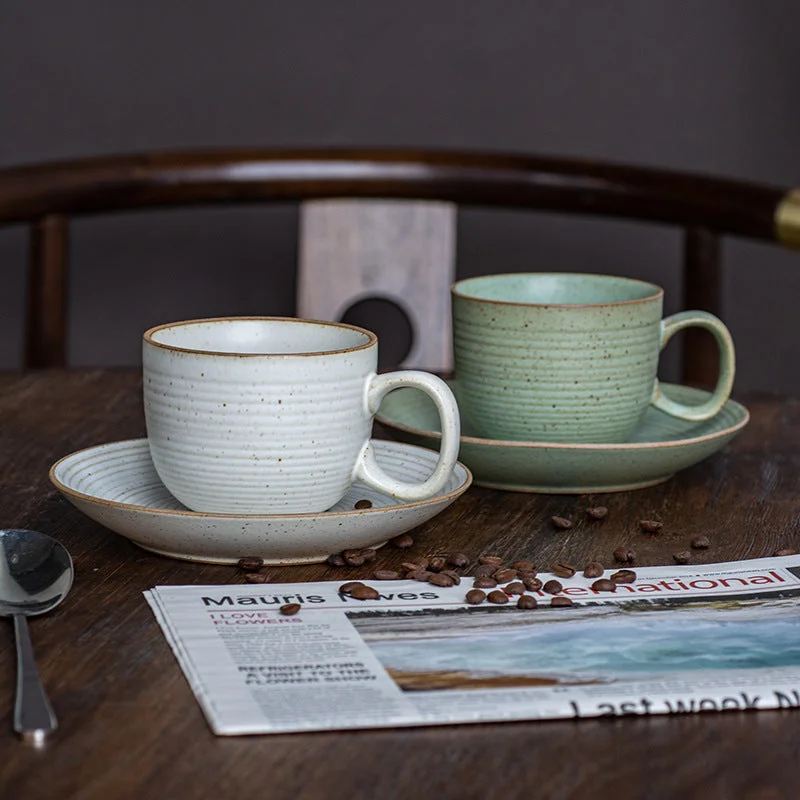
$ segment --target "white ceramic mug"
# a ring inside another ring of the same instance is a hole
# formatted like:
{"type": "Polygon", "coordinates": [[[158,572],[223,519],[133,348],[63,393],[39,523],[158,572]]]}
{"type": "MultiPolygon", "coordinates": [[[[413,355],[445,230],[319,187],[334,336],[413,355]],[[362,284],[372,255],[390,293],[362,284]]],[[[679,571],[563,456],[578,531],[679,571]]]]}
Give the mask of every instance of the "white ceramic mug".
{"type": "Polygon", "coordinates": [[[445,382],[428,373],[409,370],[377,375],[377,336],[367,330],[344,324],[290,318],[240,317],[185,321],[157,326],[143,334],[143,393],[148,437],[155,470],[170,492],[192,511],[238,514],[319,513],[337,503],[355,479],[402,500],[422,500],[442,489],[455,466],[459,446],[460,424],[456,401],[445,382]],[[370,440],[372,421],[385,394],[402,386],[412,386],[429,394],[439,410],[443,433],[438,462],[432,475],[422,483],[406,483],[390,476],[378,466],[370,440]]]}

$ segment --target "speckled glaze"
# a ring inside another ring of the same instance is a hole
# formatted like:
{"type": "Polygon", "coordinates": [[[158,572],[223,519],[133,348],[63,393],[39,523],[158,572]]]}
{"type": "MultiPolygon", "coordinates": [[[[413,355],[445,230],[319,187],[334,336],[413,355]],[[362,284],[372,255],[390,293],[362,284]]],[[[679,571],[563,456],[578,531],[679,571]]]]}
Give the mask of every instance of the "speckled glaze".
{"type": "Polygon", "coordinates": [[[651,402],[667,414],[690,420],[708,419],[719,411],[730,395],[734,374],[734,347],[729,333],[722,322],[706,312],[683,312],[662,320],[663,289],[639,280],[600,275],[560,273],[531,273],[487,276],[456,282],[452,290],[455,369],[461,392],[462,411],[482,436],[502,440],[569,442],[624,442],[631,436],[651,402]],[[656,376],[660,351],[674,333],[692,325],[709,329],[719,342],[721,354],[720,378],[714,394],[698,407],[687,406],[661,394],[656,376]]]}
{"type": "MultiPolygon", "coordinates": [[[[259,556],[269,565],[324,561],[328,555],[350,548],[378,547],[391,538],[419,526],[452,504],[470,485],[472,477],[468,469],[458,462],[442,488],[430,499],[402,503],[359,482],[352,484],[343,498],[331,510],[318,514],[232,515],[197,513],[184,508],[167,490],[154,469],[146,438],[99,445],[72,454],[56,462],[49,472],[52,484],[85,515],[146,549],[179,559],[215,563],[236,563],[242,556],[259,556]],[[353,509],[356,502],[367,498],[373,505],[368,509],[353,509]]],[[[431,472],[437,461],[437,452],[397,442],[373,441],[376,458],[384,471],[405,482],[420,482],[431,472]]]]}
{"type": "Polygon", "coordinates": [[[256,514],[321,512],[338,503],[355,479],[399,499],[418,500],[434,495],[445,485],[456,463],[460,425],[456,401],[445,383],[431,374],[407,370],[377,376],[377,338],[369,331],[342,324],[284,318],[244,317],[187,321],[159,326],[145,332],[143,346],[144,409],[154,468],[167,488],[184,506],[198,512],[256,514]],[[387,474],[378,466],[370,439],[372,419],[384,395],[398,386],[414,386],[430,396],[441,413],[444,435],[439,460],[425,480],[409,483],[387,474]]]}
{"type": "MultiPolygon", "coordinates": [[[[627,442],[598,444],[500,441],[480,437],[464,417],[459,459],[473,471],[475,484],[499,489],[557,494],[614,492],[641,488],[664,482],[677,472],[696,464],[724,447],[749,421],[749,413],[745,407],[730,398],[718,414],[706,421],[692,422],[673,417],[652,406],[646,410],[644,417],[627,442]]],[[[435,410],[426,398],[416,393],[401,390],[387,398],[376,418],[397,440],[435,448],[439,435],[435,410]]],[[[710,397],[710,392],[678,385],[662,384],[662,393],[676,402],[691,404],[706,402],[710,397]]],[[[450,385],[460,400],[460,384],[453,380],[450,385]]]]}

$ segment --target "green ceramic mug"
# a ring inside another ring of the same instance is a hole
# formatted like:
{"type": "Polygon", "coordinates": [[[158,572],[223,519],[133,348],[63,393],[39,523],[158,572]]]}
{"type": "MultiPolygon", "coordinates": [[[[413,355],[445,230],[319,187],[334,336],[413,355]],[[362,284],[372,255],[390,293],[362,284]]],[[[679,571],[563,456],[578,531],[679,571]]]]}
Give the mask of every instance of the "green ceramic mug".
{"type": "Polygon", "coordinates": [[[562,273],[528,273],[484,276],[460,281],[452,286],[454,354],[461,409],[483,437],[504,440],[588,443],[626,441],[636,428],[649,405],[683,420],[707,420],[719,412],[731,393],[735,369],[735,350],[728,328],[716,317],[703,311],[686,311],[662,319],[663,288],[648,282],[614,276],[562,273]],[[661,394],[656,376],[660,352],[676,331],[692,326],[704,327],[714,335],[720,350],[720,372],[715,390],[707,401],[694,407],[678,403],[661,394]]]}

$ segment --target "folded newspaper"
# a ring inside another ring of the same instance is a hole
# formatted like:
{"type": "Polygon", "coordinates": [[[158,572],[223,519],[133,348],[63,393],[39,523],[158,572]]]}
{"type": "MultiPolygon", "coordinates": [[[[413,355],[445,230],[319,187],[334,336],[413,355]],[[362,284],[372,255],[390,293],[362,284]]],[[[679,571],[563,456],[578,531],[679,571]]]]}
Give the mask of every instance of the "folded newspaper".
{"type": "Polygon", "coordinates": [[[144,593],[211,726],[217,735],[230,735],[559,718],[659,714],[800,707],[800,555],[698,566],[638,568],[636,582],[618,585],[614,593],[596,592],[587,578],[559,579],[573,606],[550,607],[550,595],[536,591],[537,609],[517,609],[514,597],[508,605],[468,605],[464,598],[472,580],[447,589],[412,581],[365,582],[379,590],[379,599],[360,601],[338,591],[343,582],[157,587],[144,593]],[[288,617],[278,610],[286,604],[299,604],[300,612],[288,617]]]}

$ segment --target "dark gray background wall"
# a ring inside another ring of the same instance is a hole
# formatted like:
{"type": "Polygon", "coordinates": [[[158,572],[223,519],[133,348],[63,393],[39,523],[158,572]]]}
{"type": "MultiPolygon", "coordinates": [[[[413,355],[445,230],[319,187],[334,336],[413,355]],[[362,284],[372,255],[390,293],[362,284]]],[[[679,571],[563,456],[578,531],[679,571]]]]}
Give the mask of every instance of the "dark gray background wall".
{"type": "MultiPolygon", "coordinates": [[[[141,0],[137,3],[88,0],[5,0],[0,15],[0,166],[54,158],[148,149],[202,146],[385,145],[502,149],[595,157],[720,174],[786,185],[800,186],[800,106],[798,102],[800,5],[792,0],[407,0],[403,1],[141,0]]],[[[138,364],[140,334],[148,326],[173,319],[233,313],[293,313],[296,210],[251,208],[134,215],[81,221],[74,226],[71,360],[77,365],[138,364]]],[[[496,271],[558,269],[619,273],[655,280],[667,288],[667,312],[679,309],[679,236],[671,230],[633,224],[471,211],[459,215],[459,275],[496,271]]],[[[757,389],[800,393],[797,353],[800,256],[762,245],[727,240],[726,319],[740,348],[736,393],[757,389]]],[[[0,231],[0,368],[19,365],[24,287],[24,231],[0,231]]],[[[674,347],[664,370],[674,374],[678,356],[674,347]]]]}

